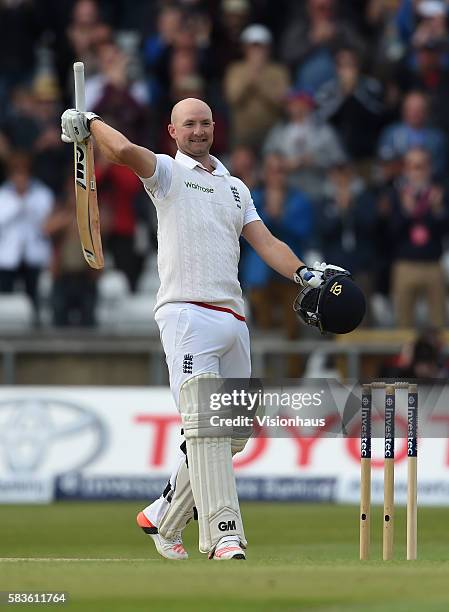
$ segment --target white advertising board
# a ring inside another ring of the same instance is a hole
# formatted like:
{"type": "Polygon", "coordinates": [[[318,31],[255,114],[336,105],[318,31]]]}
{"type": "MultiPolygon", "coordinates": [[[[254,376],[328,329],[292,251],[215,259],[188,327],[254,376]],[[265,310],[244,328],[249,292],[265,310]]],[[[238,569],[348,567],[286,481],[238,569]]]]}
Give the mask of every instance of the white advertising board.
{"type": "MultiPolygon", "coordinates": [[[[47,502],[55,496],[63,498],[107,499],[122,498],[153,498],[158,496],[170,472],[181,442],[180,423],[169,388],[13,387],[3,387],[0,399],[0,502],[47,502]]],[[[323,500],[357,504],[359,498],[359,438],[326,438],[318,431],[315,437],[301,438],[299,430],[290,427],[282,438],[259,437],[250,440],[244,452],[235,457],[234,462],[241,499],[323,500]]],[[[419,500],[421,504],[449,504],[449,440],[445,438],[420,439],[418,464],[419,500]]],[[[396,495],[398,503],[404,503],[406,492],[406,439],[398,439],[396,447],[396,495]]],[[[383,496],[382,440],[373,440],[373,501],[381,504],[383,496]]]]}

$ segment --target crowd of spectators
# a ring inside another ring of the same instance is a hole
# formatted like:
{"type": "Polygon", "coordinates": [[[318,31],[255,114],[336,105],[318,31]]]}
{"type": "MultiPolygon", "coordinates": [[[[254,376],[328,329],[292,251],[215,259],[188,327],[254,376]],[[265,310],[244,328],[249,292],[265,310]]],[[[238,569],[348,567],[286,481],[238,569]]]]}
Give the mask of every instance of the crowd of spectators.
{"type": "MultiPolygon", "coordinates": [[[[95,325],[98,275],[86,267],[79,247],[75,222],[71,148],[60,141],[60,113],[73,104],[72,62],[80,59],[86,66],[86,106],[135,142],[161,153],[174,154],[174,144],[166,130],[172,104],[188,96],[200,97],[212,105],[215,123],[214,153],[249,186],[262,219],[273,232],[309,262],[312,256],[350,269],[368,297],[380,296],[391,305],[398,327],[414,326],[418,300],[427,302],[427,324],[442,327],[446,314],[446,282],[442,261],[448,247],[449,219],[448,167],[449,109],[449,1],[443,0],[227,0],[61,0],[0,0],[0,292],[26,291],[32,301],[39,324],[38,275],[44,270],[52,272],[52,318],[54,325],[95,325]]],[[[145,263],[157,250],[154,215],[138,178],[125,168],[111,165],[97,153],[96,166],[104,247],[109,265],[124,273],[131,292],[140,292],[145,263]]],[[[291,308],[295,286],[268,269],[255,253],[242,244],[241,280],[256,326],[267,329],[282,325],[286,336],[293,339],[299,333],[291,308]]],[[[370,307],[363,325],[378,325],[383,323],[370,307]]]]}

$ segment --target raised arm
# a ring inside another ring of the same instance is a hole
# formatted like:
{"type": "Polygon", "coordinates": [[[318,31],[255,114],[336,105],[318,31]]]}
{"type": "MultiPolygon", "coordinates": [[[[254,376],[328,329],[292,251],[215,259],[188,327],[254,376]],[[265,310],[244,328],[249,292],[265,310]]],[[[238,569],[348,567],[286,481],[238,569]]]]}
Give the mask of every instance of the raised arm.
{"type": "Polygon", "coordinates": [[[102,121],[96,120],[91,123],[91,132],[94,137],[95,142],[105,157],[114,163],[127,166],[139,176],[143,178],[147,178],[153,175],[156,167],[156,157],[154,153],[148,149],[130,142],[124,135],[102,121]]]}
{"type": "Polygon", "coordinates": [[[61,119],[62,131],[62,138],[64,142],[82,142],[92,134],[98,147],[106,158],[110,161],[117,164],[127,166],[142,178],[147,178],[153,175],[156,167],[156,156],[152,151],[131,142],[121,133],[104,122],[96,115],[90,112],[84,113],[70,108],[64,112],[61,119]]]}

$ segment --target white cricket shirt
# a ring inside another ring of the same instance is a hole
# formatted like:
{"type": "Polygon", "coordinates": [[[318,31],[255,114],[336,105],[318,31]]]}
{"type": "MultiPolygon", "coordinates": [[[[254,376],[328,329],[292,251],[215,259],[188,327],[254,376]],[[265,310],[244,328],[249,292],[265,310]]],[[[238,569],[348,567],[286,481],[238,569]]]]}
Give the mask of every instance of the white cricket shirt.
{"type": "Polygon", "coordinates": [[[141,179],[156,208],[158,221],[158,270],[161,283],[154,310],[169,302],[200,302],[230,309],[239,315],[244,316],[242,293],[238,278],[238,266],[240,255],[239,239],[243,228],[246,224],[260,219],[252,200],[249,190],[240,179],[231,176],[229,172],[217,158],[210,156],[215,170],[211,173],[197,161],[178,151],[174,160],[170,156],[158,154],[156,169],[152,177],[141,179]]]}

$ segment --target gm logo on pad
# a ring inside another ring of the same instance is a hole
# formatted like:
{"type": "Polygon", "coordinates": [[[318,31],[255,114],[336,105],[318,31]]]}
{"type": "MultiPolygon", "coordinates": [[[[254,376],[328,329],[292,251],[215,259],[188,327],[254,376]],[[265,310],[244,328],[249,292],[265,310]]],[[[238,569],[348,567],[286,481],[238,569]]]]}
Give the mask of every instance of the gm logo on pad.
{"type": "Polygon", "coordinates": [[[236,524],[235,520],[230,520],[226,521],[222,521],[218,523],[218,529],[221,531],[236,530],[236,524]]]}

